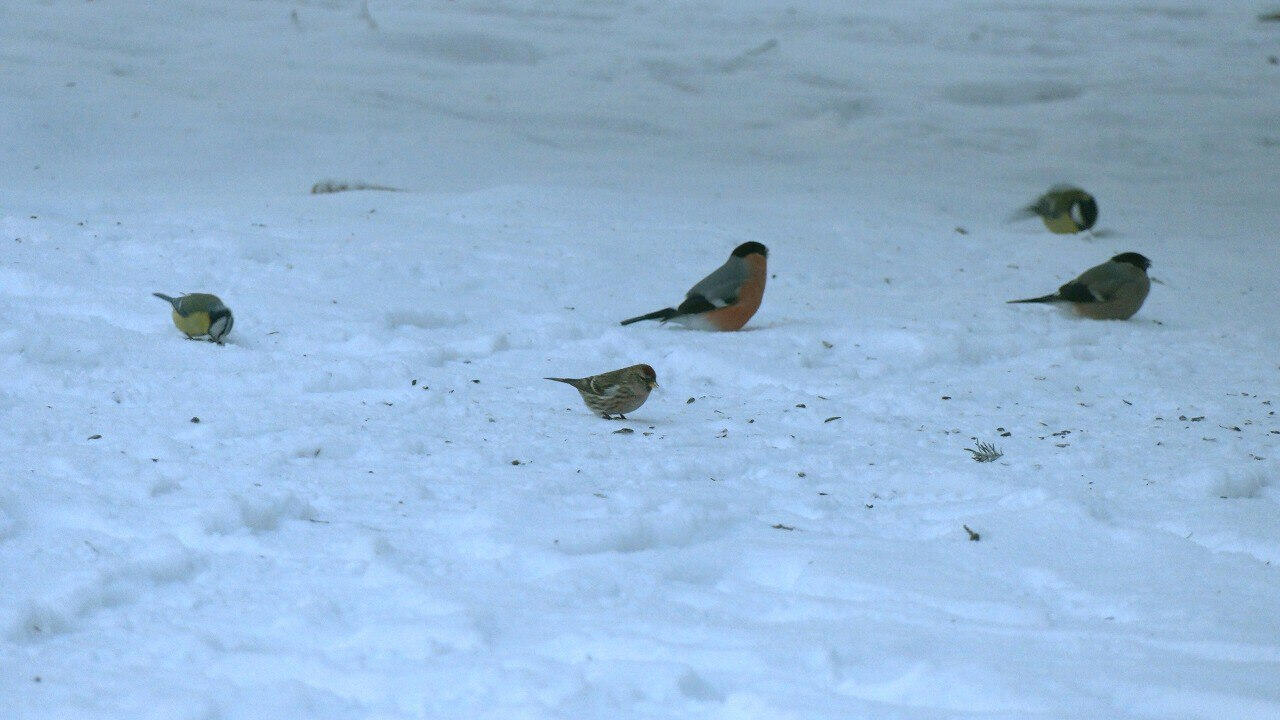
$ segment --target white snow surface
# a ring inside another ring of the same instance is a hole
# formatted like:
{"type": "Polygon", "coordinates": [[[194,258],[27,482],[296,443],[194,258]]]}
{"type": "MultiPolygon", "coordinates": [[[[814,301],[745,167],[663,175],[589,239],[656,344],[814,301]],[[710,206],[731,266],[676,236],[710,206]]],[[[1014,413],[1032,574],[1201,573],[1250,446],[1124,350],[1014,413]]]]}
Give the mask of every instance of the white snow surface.
{"type": "Polygon", "coordinates": [[[391,718],[1280,718],[1280,281],[1276,215],[1280,167],[1280,23],[1261,22],[1256,2],[975,0],[953,2],[369,0],[44,0],[0,8],[0,714],[7,718],[193,719],[391,718]],[[742,333],[711,333],[616,321],[668,305],[745,240],[769,245],[770,280],[762,309],[742,333]],[[1004,300],[1048,293],[1084,269],[1127,249],[1150,256],[1157,284],[1133,320],[1102,323],[1004,300]],[[655,366],[661,388],[625,422],[593,418],[571,389],[542,377],[585,375],[641,362],[655,366]],[[1055,182],[1080,183],[1100,199],[1097,235],[1059,236],[1009,215],[1055,182]],[[228,344],[185,341],[152,292],[216,292],[236,313],[228,344]],[[311,195],[320,180],[399,188],[311,195]],[[1004,457],[977,464],[965,449],[994,442],[1004,457]]]}

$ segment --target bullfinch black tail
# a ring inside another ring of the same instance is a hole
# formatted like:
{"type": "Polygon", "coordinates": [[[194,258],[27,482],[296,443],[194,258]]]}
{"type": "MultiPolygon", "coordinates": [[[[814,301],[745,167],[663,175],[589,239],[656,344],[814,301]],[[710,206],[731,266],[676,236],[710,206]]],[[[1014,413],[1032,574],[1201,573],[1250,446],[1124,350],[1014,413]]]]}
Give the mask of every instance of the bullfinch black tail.
{"type": "Polygon", "coordinates": [[[637,322],[648,320],[657,320],[665,322],[681,314],[674,308],[669,307],[640,316],[621,321],[619,324],[625,326],[637,322]]]}
{"type": "Polygon", "coordinates": [[[1059,301],[1064,299],[1057,293],[1034,298],[1013,300],[1007,301],[1007,303],[1047,303],[1059,301]]]}

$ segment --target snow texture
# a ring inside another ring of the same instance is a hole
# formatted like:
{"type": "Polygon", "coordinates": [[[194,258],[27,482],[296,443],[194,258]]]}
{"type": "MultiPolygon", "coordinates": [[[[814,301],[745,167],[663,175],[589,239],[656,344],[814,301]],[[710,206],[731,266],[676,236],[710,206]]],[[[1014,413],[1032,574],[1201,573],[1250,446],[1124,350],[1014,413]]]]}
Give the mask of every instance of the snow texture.
{"type": "Polygon", "coordinates": [[[966,0],[956,2],[360,0],[8,2],[0,13],[0,466],[0,702],[5,717],[230,720],[312,718],[1112,718],[1280,718],[1280,282],[1275,213],[1280,161],[1280,29],[1255,2],[966,0]],[[769,245],[770,279],[762,309],[741,333],[712,333],[618,320],[669,305],[745,241],[769,245]],[[1048,293],[1084,269],[1128,249],[1152,257],[1157,284],[1133,320],[1103,323],[1005,300],[1048,293]],[[643,361],[656,367],[661,388],[625,422],[593,418],[572,390],[540,378],[591,374],[643,361]],[[1098,233],[1064,237],[1008,215],[1056,182],[1079,183],[1100,200],[1098,233]],[[226,346],[184,340],[152,292],[216,292],[237,318],[226,346]],[[993,443],[1004,456],[975,464],[975,442],[993,443]]]}

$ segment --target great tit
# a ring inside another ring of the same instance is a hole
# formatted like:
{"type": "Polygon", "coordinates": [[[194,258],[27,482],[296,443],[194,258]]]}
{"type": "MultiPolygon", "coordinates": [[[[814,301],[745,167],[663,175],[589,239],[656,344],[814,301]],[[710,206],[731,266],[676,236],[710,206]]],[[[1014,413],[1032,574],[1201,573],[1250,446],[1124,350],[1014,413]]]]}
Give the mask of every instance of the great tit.
{"type": "Polygon", "coordinates": [[[1086,270],[1075,279],[1061,286],[1056,293],[1035,298],[1007,301],[1011,303],[1068,303],[1081,316],[1096,319],[1128,319],[1140,309],[1150,290],[1150,280],[1146,272],[1152,262],[1140,253],[1126,252],[1115,256],[1106,262],[1086,270]]]}
{"type": "Polygon", "coordinates": [[[220,344],[231,330],[233,325],[232,313],[217,296],[205,293],[185,294],[177,298],[160,293],[152,293],[157,297],[168,302],[172,307],[172,316],[175,326],[191,339],[206,337],[211,341],[220,344]]]}
{"type": "Polygon", "coordinates": [[[1052,232],[1060,234],[1074,234],[1092,228],[1098,219],[1098,208],[1095,198],[1081,188],[1068,185],[1055,185],[1016,215],[1014,219],[1035,215],[1040,217],[1047,228],[1052,232]]]}

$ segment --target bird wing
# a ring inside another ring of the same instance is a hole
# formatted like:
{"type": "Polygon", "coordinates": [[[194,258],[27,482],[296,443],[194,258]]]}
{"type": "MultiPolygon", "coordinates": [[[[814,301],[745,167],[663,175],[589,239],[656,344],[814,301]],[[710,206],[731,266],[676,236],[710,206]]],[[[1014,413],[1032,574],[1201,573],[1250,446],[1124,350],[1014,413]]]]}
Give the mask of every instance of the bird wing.
{"type": "Polygon", "coordinates": [[[226,308],[223,302],[217,296],[206,293],[192,293],[184,294],[179,300],[182,311],[206,311],[212,313],[226,308]]]}
{"type": "Polygon", "coordinates": [[[689,290],[684,301],[679,308],[682,313],[700,312],[729,305],[737,300],[739,291],[748,278],[748,267],[746,261],[739,257],[731,256],[725,263],[700,281],[689,290]],[[710,306],[697,309],[685,309],[691,304],[696,305],[706,304],[710,306]]]}
{"type": "Polygon", "coordinates": [[[1062,214],[1063,208],[1058,200],[1058,196],[1052,193],[1048,193],[1038,198],[1031,204],[1024,209],[1025,213],[1037,215],[1041,217],[1050,218],[1055,217],[1062,214]]]}
{"type": "Polygon", "coordinates": [[[1030,212],[1045,218],[1055,218],[1071,211],[1073,202],[1082,201],[1089,197],[1087,193],[1075,186],[1063,184],[1053,186],[1045,193],[1024,209],[1025,212],[1030,212]]]}
{"type": "Polygon", "coordinates": [[[610,382],[606,379],[599,376],[594,376],[588,379],[587,386],[590,392],[603,397],[610,397],[617,393],[619,386],[615,383],[610,382]]]}
{"type": "Polygon", "coordinates": [[[1055,296],[1049,296],[1062,300],[1078,303],[1085,303],[1096,302],[1103,299],[1094,295],[1094,294],[1088,286],[1078,281],[1072,281],[1060,287],[1055,296]]]}
{"type": "Polygon", "coordinates": [[[623,368],[592,376],[586,379],[589,383],[589,390],[601,396],[610,397],[618,393],[621,387],[632,381],[630,375],[634,372],[634,368],[623,368]]]}
{"type": "Polygon", "coordinates": [[[1120,288],[1136,280],[1139,271],[1131,265],[1124,263],[1107,262],[1089,269],[1080,275],[1077,279],[1066,285],[1060,291],[1065,297],[1067,288],[1075,286],[1082,286],[1091,297],[1087,300],[1076,300],[1077,302],[1084,301],[1105,301],[1111,299],[1120,288]]]}
{"type": "Polygon", "coordinates": [[[675,317],[708,312],[723,306],[717,305],[698,294],[691,292],[681,304],[675,309],[675,317]]]}

